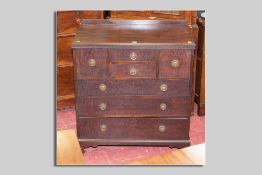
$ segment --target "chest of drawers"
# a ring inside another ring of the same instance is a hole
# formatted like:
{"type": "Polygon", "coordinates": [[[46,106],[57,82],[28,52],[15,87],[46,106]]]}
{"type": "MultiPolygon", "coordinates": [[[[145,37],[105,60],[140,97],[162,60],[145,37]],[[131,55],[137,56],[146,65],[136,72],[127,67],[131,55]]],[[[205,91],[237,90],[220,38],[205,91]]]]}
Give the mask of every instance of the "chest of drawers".
{"type": "Polygon", "coordinates": [[[100,145],[149,145],[177,147],[181,148],[190,145],[189,130],[190,122],[189,118],[190,114],[192,87],[193,54],[195,45],[188,25],[183,21],[177,21],[165,20],[161,21],[135,20],[82,20],[82,26],[78,31],[72,45],[74,58],[74,76],[76,96],[77,134],[79,142],[82,148],[100,145]]]}

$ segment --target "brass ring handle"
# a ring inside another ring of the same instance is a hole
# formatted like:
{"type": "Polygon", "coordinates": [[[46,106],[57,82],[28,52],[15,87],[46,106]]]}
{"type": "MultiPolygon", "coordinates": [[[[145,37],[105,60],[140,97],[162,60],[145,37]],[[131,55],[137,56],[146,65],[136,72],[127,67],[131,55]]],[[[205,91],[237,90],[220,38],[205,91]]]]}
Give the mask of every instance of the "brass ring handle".
{"type": "Polygon", "coordinates": [[[100,84],[99,87],[100,90],[102,91],[106,91],[107,86],[104,84],[100,84]]]}
{"type": "Polygon", "coordinates": [[[88,65],[92,67],[96,65],[96,61],[93,59],[89,59],[88,61],[88,65]]]}
{"type": "Polygon", "coordinates": [[[164,92],[165,91],[167,91],[168,86],[166,85],[168,84],[161,84],[160,89],[160,90],[164,92]]]}
{"type": "Polygon", "coordinates": [[[160,109],[164,111],[165,109],[166,111],[167,105],[165,103],[161,103],[160,105],[160,109]]]}
{"type": "Polygon", "coordinates": [[[102,109],[102,111],[106,110],[107,106],[106,103],[100,103],[99,107],[101,111],[102,109]]]}
{"type": "Polygon", "coordinates": [[[160,125],[159,128],[160,133],[161,132],[165,132],[166,128],[164,125],[160,125]]]}
{"type": "Polygon", "coordinates": [[[179,67],[179,60],[175,59],[171,61],[171,66],[174,68],[179,67]]]}
{"type": "Polygon", "coordinates": [[[131,76],[135,76],[137,74],[137,70],[135,68],[131,68],[130,70],[130,74],[131,76]]]}
{"type": "Polygon", "coordinates": [[[129,56],[130,59],[132,60],[136,60],[137,56],[137,55],[135,52],[131,52],[129,56]]]}
{"type": "Polygon", "coordinates": [[[103,133],[104,132],[107,130],[107,126],[105,124],[101,124],[103,125],[100,125],[100,129],[103,133]]]}

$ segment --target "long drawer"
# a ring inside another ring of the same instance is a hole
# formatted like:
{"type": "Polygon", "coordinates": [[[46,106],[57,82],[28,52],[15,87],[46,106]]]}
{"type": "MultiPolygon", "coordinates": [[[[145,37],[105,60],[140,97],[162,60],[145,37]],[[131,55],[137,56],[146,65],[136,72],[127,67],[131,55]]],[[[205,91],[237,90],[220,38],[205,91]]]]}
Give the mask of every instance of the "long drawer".
{"type": "Polygon", "coordinates": [[[78,124],[77,129],[78,138],[87,139],[138,139],[143,140],[141,139],[156,140],[175,140],[173,139],[181,140],[185,140],[189,138],[189,120],[187,117],[175,118],[164,118],[166,119],[160,118],[81,118],[81,117],[77,119],[78,124]]]}
{"type": "Polygon", "coordinates": [[[115,97],[112,96],[108,97],[85,97],[77,99],[77,114],[78,116],[82,115],[86,115],[92,117],[111,117],[109,116],[116,117],[141,117],[162,116],[170,116],[174,117],[179,116],[188,116],[190,113],[190,99],[191,98],[187,97],[165,98],[156,96],[127,96],[115,97]]]}
{"type": "Polygon", "coordinates": [[[166,97],[179,96],[186,96],[191,94],[189,84],[189,80],[163,80],[165,79],[157,80],[115,80],[106,79],[102,80],[78,80],[77,83],[78,88],[77,93],[77,97],[94,96],[107,96],[112,95],[110,96],[123,95],[157,95],[166,97]]]}

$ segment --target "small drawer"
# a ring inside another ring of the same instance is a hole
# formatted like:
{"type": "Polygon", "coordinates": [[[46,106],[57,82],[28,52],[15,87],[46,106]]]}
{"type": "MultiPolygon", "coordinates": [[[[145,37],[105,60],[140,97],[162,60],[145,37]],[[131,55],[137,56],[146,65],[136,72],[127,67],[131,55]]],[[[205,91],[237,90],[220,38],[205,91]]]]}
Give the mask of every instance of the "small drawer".
{"type": "Polygon", "coordinates": [[[122,97],[116,96],[104,97],[92,96],[89,97],[77,98],[77,115],[83,115],[101,117],[140,117],[163,116],[168,116],[172,117],[183,116],[190,116],[190,97],[186,97],[166,98],[154,96],[120,96],[122,97]]]}
{"type": "Polygon", "coordinates": [[[159,66],[159,78],[181,78],[185,79],[190,77],[191,64],[192,52],[191,50],[186,50],[180,49],[182,50],[162,50],[160,51],[159,66]]]}
{"type": "Polygon", "coordinates": [[[105,80],[78,80],[77,83],[78,84],[77,95],[78,97],[93,96],[106,96],[129,95],[157,95],[165,97],[186,96],[192,93],[190,91],[189,80],[163,80],[165,79],[155,80],[138,79],[132,80],[113,80],[107,79],[105,80]]]}
{"type": "Polygon", "coordinates": [[[76,68],[76,78],[79,79],[91,79],[102,78],[107,76],[107,67],[108,63],[107,54],[107,50],[105,49],[75,49],[74,55],[76,68]]]}
{"type": "Polygon", "coordinates": [[[159,51],[155,50],[145,49],[146,50],[132,49],[110,49],[109,52],[109,57],[111,62],[120,61],[154,61],[158,58],[159,54],[159,51]]]}
{"type": "Polygon", "coordinates": [[[78,125],[77,126],[77,130],[78,138],[83,139],[135,139],[144,140],[142,139],[151,140],[185,140],[189,139],[189,120],[187,117],[175,118],[114,118],[96,118],[90,117],[92,118],[78,118],[77,121],[78,125]]]}
{"type": "Polygon", "coordinates": [[[115,79],[135,78],[156,79],[156,63],[147,62],[145,63],[139,63],[121,64],[110,64],[109,67],[109,72],[111,77],[115,79]]]}

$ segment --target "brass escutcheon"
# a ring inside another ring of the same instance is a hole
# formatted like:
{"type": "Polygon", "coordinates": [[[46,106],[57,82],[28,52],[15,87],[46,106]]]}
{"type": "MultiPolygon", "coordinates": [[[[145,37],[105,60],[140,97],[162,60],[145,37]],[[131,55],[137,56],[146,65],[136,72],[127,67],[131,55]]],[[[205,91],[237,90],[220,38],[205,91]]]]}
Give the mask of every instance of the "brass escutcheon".
{"type": "Polygon", "coordinates": [[[130,74],[131,76],[135,76],[137,72],[138,71],[134,68],[131,68],[130,70],[130,74]]]}
{"type": "Polygon", "coordinates": [[[105,103],[100,103],[99,107],[101,111],[102,109],[103,111],[106,110],[107,106],[105,103]]]}
{"type": "Polygon", "coordinates": [[[176,59],[175,59],[171,61],[171,66],[174,68],[179,67],[179,61],[176,59]]]}
{"type": "Polygon", "coordinates": [[[161,103],[160,105],[160,109],[164,111],[165,109],[166,111],[167,105],[165,103],[161,103]]]}
{"type": "Polygon", "coordinates": [[[164,92],[165,91],[167,91],[168,86],[165,84],[161,84],[160,89],[160,90],[164,92]]]}
{"type": "Polygon", "coordinates": [[[106,86],[105,84],[101,84],[100,83],[99,88],[101,91],[105,91],[107,87],[106,86]]]}
{"type": "Polygon", "coordinates": [[[135,52],[131,52],[129,56],[130,59],[132,60],[136,60],[137,56],[137,55],[135,52]]]}
{"type": "Polygon", "coordinates": [[[164,125],[160,125],[159,127],[159,131],[162,132],[163,132],[167,129],[166,128],[164,125]]]}
{"type": "Polygon", "coordinates": [[[88,61],[88,65],[93,67],[94,66],[96,65],[96,61],[93,59],[89,59],[88,61]]]}
{"type": "Polygon", "coordinates": [[[103,133],[104,132],[107,130],[107,126],[105,124],[101,124],[103,125],[100,125],[100,129],[103,133]]]}

